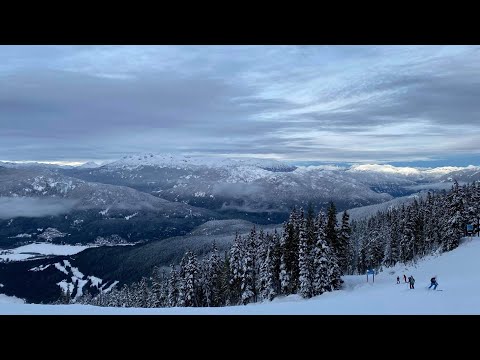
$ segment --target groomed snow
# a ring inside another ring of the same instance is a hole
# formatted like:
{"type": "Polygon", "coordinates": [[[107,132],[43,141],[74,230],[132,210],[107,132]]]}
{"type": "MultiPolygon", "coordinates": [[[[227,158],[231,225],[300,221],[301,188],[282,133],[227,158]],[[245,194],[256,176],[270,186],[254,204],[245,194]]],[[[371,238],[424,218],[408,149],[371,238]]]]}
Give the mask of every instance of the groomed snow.
{"type": "Polygon", "coordinates": [[[420,262],[415,266],[399,266],[385,271],[375,276],[375,283],[366,282],[366,276],[345,276],[345,290],[324,294],[308,300],[301,299],[296,295],[276,299],[269,303],[254,304],[219,308],[160,308],[156,309],[108,308],[80,305],[44,305],[22,304],[0,304],[0,314],[106,314],[163,314],[167,315],[198,314],[227,314],[231,315],[254,314],[389,314],[397,315],[414,314],[480,314],[480,287],[476,285],[480,271],[480,238],[464,239],[463,244],[455,250],[437,257],[433,256],[420,262]],[[413,275],[416,281],[414,290],[410,290],[406,283],[396,284],[396,277],[404,274],[408,276],[413,275]],[[434,275],[438,276],[438,290],[428,290],[429,280],[434,275]]]}

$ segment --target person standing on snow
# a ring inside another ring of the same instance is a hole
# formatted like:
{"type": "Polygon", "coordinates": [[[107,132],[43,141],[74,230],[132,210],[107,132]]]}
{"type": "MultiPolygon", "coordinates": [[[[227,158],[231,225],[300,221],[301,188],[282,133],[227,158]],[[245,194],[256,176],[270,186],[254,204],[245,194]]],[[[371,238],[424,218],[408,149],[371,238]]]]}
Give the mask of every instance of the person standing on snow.
{"type": "Polygon", "coordinates": [[[414,286],[415,280],[412,274],[409,278],[410,288],[410,289],[414,289],[414,286]]]}
{"type": "Polygon", "coordinates": [[[434,290],[436,290],[437,285],[438,287],[438,282],[436,280],[436,276],[435,276],[431,278],[431,283],[428,289],[431,289],[432,286],[434,286],[434,290]]]}
{"type": "Polygon", "coordinates": [[[407,278],[405,274],[403,275],[404,281],[406,284],[407,282],[407,278]]]}
{"type": "Polygon", "coordinates": [[[397,276],[397,284],[400,284],[400,278],[401,277],[397,276]]]}

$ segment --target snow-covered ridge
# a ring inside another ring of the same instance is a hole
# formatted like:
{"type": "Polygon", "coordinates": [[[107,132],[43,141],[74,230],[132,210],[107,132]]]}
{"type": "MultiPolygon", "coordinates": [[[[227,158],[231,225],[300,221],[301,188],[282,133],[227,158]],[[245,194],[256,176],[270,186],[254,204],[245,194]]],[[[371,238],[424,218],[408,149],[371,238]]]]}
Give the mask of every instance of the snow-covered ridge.
{"type": "Polygon", "coordinates": [[[103,165],[93,162],[87,162],[80,165],[75,168],[86,169],[92,169],[97,168],[102,166],[103,165]]]}
{"type": "Polygon", "coordinates": [[[220,167],[239,167],[243,166],[277,170],[292,170],[296,167],[276,160],[270,159],[242,158],[230,158],[232,159],[213,157],[201,157],[170,154],[159,154],[147,153],[149,154],[130,155],[124,156],[120,160],[104,165],[108,168],[123,168],[134,169],[143,166],[166,167],[170,168],[185,169],[199,166],[203,166],[215,168],[220,167]]]}
{"type": "Polygon", "coordinates": [[[401,167],[396,167],[391,165],[385,164],[362,164],[360,165],[352,165],[349,170],[355,172],[374,172],[394,174],[409,176],[414,175],[426,175],[441,176],[452,172],[461,170],[466,169],[474,169],[479,168],[470,164],[468,167],[457,167],[451,166],[432,168],[401,167]]]}
{"type": "MultiPolygon", "coordinates": [[[[252,171],[261,170],[278,171],[285,172],[296,171],[297,173],[321,171],[344,172],[361,172],[380,173],[393,175],[410,176],[421,176],[439,177],[460,170],[472,170],[476,169],[480,170],[480,167],[470,165],[466,167],[446,166],[433,168],[411,167],[401,167],[385,164],[356,164],[349,167],[334,165],[336,164],[324,165],[294,166],[284,162],[272,159],[250,158],[235,158],[203,157],[169,154],[162,154],[146,153],[148,154],[129,155],[125,156],[118,160],[104,165],[103,168],[112,170],[119,169],[132,170],[146,166],[165,168],[172,168],[182,170],[189,169],[193,169],[200,166],[214,168],[222,168],[237,169],[237,173],[245,174],[252,171]]],[[[257,177],[268,176],[268,174],[257,173],[246,177],[257,177]]]]}

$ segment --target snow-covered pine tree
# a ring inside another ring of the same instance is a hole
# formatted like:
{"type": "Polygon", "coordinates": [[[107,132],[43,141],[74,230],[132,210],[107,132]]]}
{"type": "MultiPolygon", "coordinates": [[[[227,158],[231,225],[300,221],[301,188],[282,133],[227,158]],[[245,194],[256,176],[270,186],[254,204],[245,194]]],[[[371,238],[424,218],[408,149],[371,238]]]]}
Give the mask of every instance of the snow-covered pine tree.
{"type": "Polygon", "coordinates": [[[307,230],[307,221],[304,217],[303,211],[301,213],[299,223],[299,252],[298,256],[299,270],[299,294],[304,298],[309,298],[313,295],[312,272],[311,249],[309,245],[309,238],[307,230]]]}
{"type": "Polygon", "coordinates": [[[149,307],[153,307],[157,308],[166,306],[165,302],[164,287],[163,282],[164,284],[164,275],[158,267],[154,267],[151,279],[152,283],[151,290],[149,294],[149,300],[148,298],[149,307]]]}
{"type": "Polygon", "coordinates": [[[187,251],[185,255],[186,259],[187,259],[182,272],[184,276],[184,306],[189,307],[195,307],[199,305],[198,292],[199,288],[197,283],[198,279],[198,275],[199,267],[196,258],[195,254],[191,251],[187,251]]]}
{"type": "Polygon", "coordinates": [[[230,250],[229,265],[230,270],[231,274],[230,279],[230,292],[232,304],[239,304],[241,300],[242,292],[241,285],[242,287],[243,269],[243,250],[242,246],[244,242],[243,241],[240,235],[236,234],[233,244],[230,250]]]}
{"type": "Polygon", "coordinates": [[[444,251],[450,251],[459,246],[459,240],[464,234],[465,220],[464,215],[463,190],[459,186],[457,180],[454,180],[454,184],[449,195],[446,198],[446,211],[447,219],[442,242],[444,251]]]}
{"type": "Polygon", "coordinates": [[[276,283],[276,260],[275,241],[273,236],[267,234],[266,239],[266,254],[261,265],[260,270],[260,294],[262,300],[267,300],[271,301],[277,294],[276,283]]]}
{"type": "Polygon", "coordinates": [[[343,273],[347,273],[348,259],[348,250],[350,246],[351,228],[349,221],[349,215],[346,209],[342,216],[342,221],[340,229],[338,233],[338,247],[337,252],[339,261],[339,265],[343,273]]]}
{"type": "Polygon", "coordinates": [[[285,221],[282,235],[280,241],[280,266],[279,270],[280,288],[281,294],[287,295],[290,294],[290,273],[288,263],[289,255],[286,254],[289,250],[287,246],[289,226],[285,221]]]}
{"type": "Polygon", "coordinates": [[[170,276],[168,282],[168,294],[167,305],[168,307],[172,307],[181,306],[180,304],[179,306],[179,276],[176,270],[175,271],[175,267],[172,263],[171,267],[170,276]]]}
{"type": "Polygon", "coordinates": [[[251,302],[255,302],[256,292],[255,286],[256,282],[255,265],[255,247],[256,239],[255,228],[253,228],[251,233],[246,242],[245,247],[243,254],[243,265],[241,281],[241,299],[243,304],[245,305],[251,302]]]}
{"type": "Polygon", "coordinates": [[[218,251],[215,240],[212,245],[212,250],[210,256],[206,261],[205,259],[202,268],[202,280],[203,294],[205,302],[205,306],[209,307],[216,306],[220,306],[221,300],[221,282],[222,262],[220,257],[218,251]]]}
{"type": "Polygon", "coordinates": [[[345,251],[343,244],[340,243],[338,237],[337,223],[336,210],[335,204],[331,201],[328,208],[327,213],[327,222],[325,230],[327,240],[329,245],[336,254],[337,258],[341,258],[345,251]]]}
{"type": "Polygon", "coordinates": [[[326,236],[326,215],[320,210],[316,219],[316,231],[317,237],[314,249],[313,250],[313,295],[320,295],[325,292],[330,290],[329,268],[329,263],[327,258],[329,245],[326,236]]]}
{"type": "Polygon", "coordinates": [[[224,258],[220,275],[220,293],[219,297],[220,305],[218,306],[227,306],[233,304],[232,300],[232,296],[230,286],[231,288],[230,282],[231,278],[230,259],[227,251],[225,251],[224,258]]]}

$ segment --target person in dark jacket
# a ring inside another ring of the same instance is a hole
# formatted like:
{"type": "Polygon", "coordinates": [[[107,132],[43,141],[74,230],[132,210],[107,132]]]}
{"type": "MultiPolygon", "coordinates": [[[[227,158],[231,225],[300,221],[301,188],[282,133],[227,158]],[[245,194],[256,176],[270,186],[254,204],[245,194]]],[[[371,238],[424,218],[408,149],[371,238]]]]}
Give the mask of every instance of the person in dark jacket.
{"type": "Polygon", "coordinates": [[[414,286],[415,280],[412,274],[409,278],[410,289],[414,289],[414,286]]]}
{"type": "Polygon", "coordinates": [[[405,274],[403,275],[404,281],[406,284],[407,282],[407,278],[405,274]]]}
{"type": "Polygon", "coordinates": [[[438,283],[435,276],[431,278],[431,283],[428,289],[431,289],[433,285],[435,291],[436,289],[436,288],[438,285],[438,283]]]}
{"type": "Polygon", "coordinates": [[[401,277],[397,276],[397,284],[400,284],[400,278],[401,277]]]}

